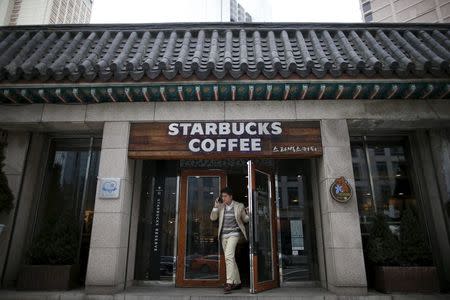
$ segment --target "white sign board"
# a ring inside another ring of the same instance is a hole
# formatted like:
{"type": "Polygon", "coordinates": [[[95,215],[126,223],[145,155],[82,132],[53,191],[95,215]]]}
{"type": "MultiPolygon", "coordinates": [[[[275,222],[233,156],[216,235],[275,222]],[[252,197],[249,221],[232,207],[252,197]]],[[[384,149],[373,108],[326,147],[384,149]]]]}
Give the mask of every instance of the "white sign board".
{"type": "Polygon", "coordinates": [[[106,199],[115,199],[119,198],[120,192],[120,178],[101,178],[99,179],[100,183],[99,198],[106,199]]]}

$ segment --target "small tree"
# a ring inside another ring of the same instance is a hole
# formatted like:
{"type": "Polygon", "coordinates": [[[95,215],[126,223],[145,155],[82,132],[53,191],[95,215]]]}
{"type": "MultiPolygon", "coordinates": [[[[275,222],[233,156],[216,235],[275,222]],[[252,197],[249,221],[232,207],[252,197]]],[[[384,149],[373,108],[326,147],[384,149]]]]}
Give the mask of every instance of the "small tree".
{"type": "Polygon", "coordinates": [[[34,240],[31,247],[28,252],[28,259],[30,264],[35,265],[68,265],[75,264],[77,260],[78,245],[79,239],[79,227],[77,221],[70,212],[57,215],[54,215],[46,220],[46,222],[39,235],[34,240]]]}
{"type": "Polygon", "coordinates": [[[402,254],[401,264],[408,266],[428,266],[432,265],[432,257],[428,241],[427,241],[425,233],[418,218],[417,211],[409,204],[403,212],[401,220],[400,231],[401,254],[402,254]]]}
{"type": "Polygon", "coordinates": [[[379,214],[375,218],[370,231],[370,236],[367,245],[367,250],[368,260],[375,265],[383,265],[385,266],[398,265],[400,254],[400,245],[399,241],[396,236],[392,233],[387,224],[383,215],[379,214]]]}
{"type": "Polygon", "coordinates": [[[10,188],[9,187],[7,179],[5,174],[3,170],[5,157],[3,153],[4,147],[1,143],[0,146],[0,213],[5,212],[9,213],[13,207],[14,196],[10,188]]]}

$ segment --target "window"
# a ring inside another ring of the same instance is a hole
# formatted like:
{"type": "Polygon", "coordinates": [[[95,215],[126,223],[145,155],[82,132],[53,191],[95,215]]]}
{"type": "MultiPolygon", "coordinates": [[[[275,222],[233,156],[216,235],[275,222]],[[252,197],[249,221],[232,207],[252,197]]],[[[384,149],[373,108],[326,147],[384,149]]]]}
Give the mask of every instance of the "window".
{"type": "Polygon", "coordinates": [[[362,143],[358,142],[353,142],[351,149],[353,165],[355,182],[356,190],[356,196],[358,201],[358,205],[360,214],[360,221],[362,233],[365,234],[368,232],[368,227],[370,224],[370,217],[374,214],[375,208],[374,210],[371,188],[369,182],[369,175],[368,168],[365,157],[365,150],[362,143]]]}
{"type": "Polygon", "coordinates": [[[92,224],[96,191],[96,186],[100,152],[101,139],[91,138],[59,138],[51,140],[51,145],[47,168],[42,193],[39,202],[37,215],[36,217],[33,238],[36,238],[45,227],[52,221],[63,215],[73,218],[73,221],[80,224],[79,233],[79,248],[76,260],[80,263],[80,283],[84,282],[84,278],[87,265],[92,224]]]}
{"type": "Polygon", "coordinates": [[[375,176],[376,176],[380,178],[384,178],[384,177],[388,176],[387,167],[386,162],[382,161],[378,161],[380,162],[376,162],[376,172],[375,176]]]}
{"type": "Polygon", "coordinates": [[[373,21],[373,17],[372,13],[369,13],[364,15],[365,22],[369,22],[373,21]]]}
{"type": "Polygon", "coordinates": [[[371,6],[370,2],[367,2],[362,4],[362,8],[364,13],[369,12],[367,11],[371,10],[371,6]]]}
{"type": "Polygon", "coordinates": [[[144,161],[142,176],[142,184],[140,210],[135,267],[135,280],[148,280],[169,281],[173,281],[175,256],[174,249],[175,231],[177,184],[177,175],[178,165],[176,161],[144,161]]]}
{"type": "Polygon", "coordinates": [[[390,140],[384,139],[352,137],[352,156],[356,187],[362,234],[367,235],[369,231],[369,226],[374,215],[378,213],[384,215],[391,229],[396,232],[398,231],[402,212],[408,205],[416,206],[417,202],[412,187],[412,183],[411,171],[412,165],[409,158],[406,138],[399,138],[390,140]]]}
{"type": "Polygon", "coordinates": [[[279,213],[280,235],[281,240],[279,242],[281,253],[282,279],[284,282],[317,280],[317,266],[315,236],[312,201],[308,188],[309,184],[308,179],[309,170],[307,161],[293,160],[278,161],[277,180],[277,197],[279,213]]]}

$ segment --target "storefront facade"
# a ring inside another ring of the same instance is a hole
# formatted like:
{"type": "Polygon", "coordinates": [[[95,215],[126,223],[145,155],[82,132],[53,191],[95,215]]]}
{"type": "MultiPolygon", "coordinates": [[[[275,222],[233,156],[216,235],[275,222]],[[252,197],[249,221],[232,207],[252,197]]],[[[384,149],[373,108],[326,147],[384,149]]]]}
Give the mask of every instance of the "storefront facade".
{"type": "Polygon", "coordinates": [[[159,24],[153,25],[72,26],[3,28],[0,43],[2,66],[0,124],[6,143],[6,173],[15,196],[15,209],[8,215],[2,216],[6,229],[2,234],[0,261],[3,286],[14,286],[23,265],[29,263],[27,251],[51,217],[69,211],[80,225],[77,258],[81,270],[80,281],[87,293],[111,293],[135,285],[167,285],[181,287],[219,287],[224,281],[224,263],[217,237],[217,225],[209,220],[209,213],[221,187],[230,186],[238,200],[250,208],[252,218],[248,230],[251,242],[238,245],[238,257],[244,283],[254,292],[285,286],[305,287],[321,286],[336,294],[367,295],[368,279],[364,246],[374,214],[385,214],[392,232],[398,230],[404,206],[416,206],[430,246],[442,290],[450,281],[449,235],[450,151],[450,87],[449,74],[450,52],[448,27],[437,25],[416,25],[412,26],[279,24],[231,25],[223,24],[159,24]]]}

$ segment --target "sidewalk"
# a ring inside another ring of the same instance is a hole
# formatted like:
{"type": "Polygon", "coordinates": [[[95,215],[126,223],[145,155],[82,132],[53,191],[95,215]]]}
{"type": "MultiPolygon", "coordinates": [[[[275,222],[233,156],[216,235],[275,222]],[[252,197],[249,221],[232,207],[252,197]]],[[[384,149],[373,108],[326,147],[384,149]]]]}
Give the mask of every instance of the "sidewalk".
{"type": "Polygon", "coordinates": [[[246,288],[232,293],[225,296],[220,289],[212,288],[189,288],[157,287],[153,286],[151,287],[131,287],[125,291],[111,295],[86,295],[83,289],[77,290],[65,291],[43,292],[32,291],[28,292],[9,290],[0,290],[0,299],[5,300],[39,300],[43,299],[54,300],[137,300],[218,300],[232,297],[235,300],[257,300],[255,299],[272,300],[310,299],[319,300],[360,300],[432,300],[436,299],[441,300],[450,299],[450,294],[394,294],[390,295],[374,292],[370,292],[365,296],[338,296],[322,288],[280,288],[256,294],[250,294],[246,288]]]}

